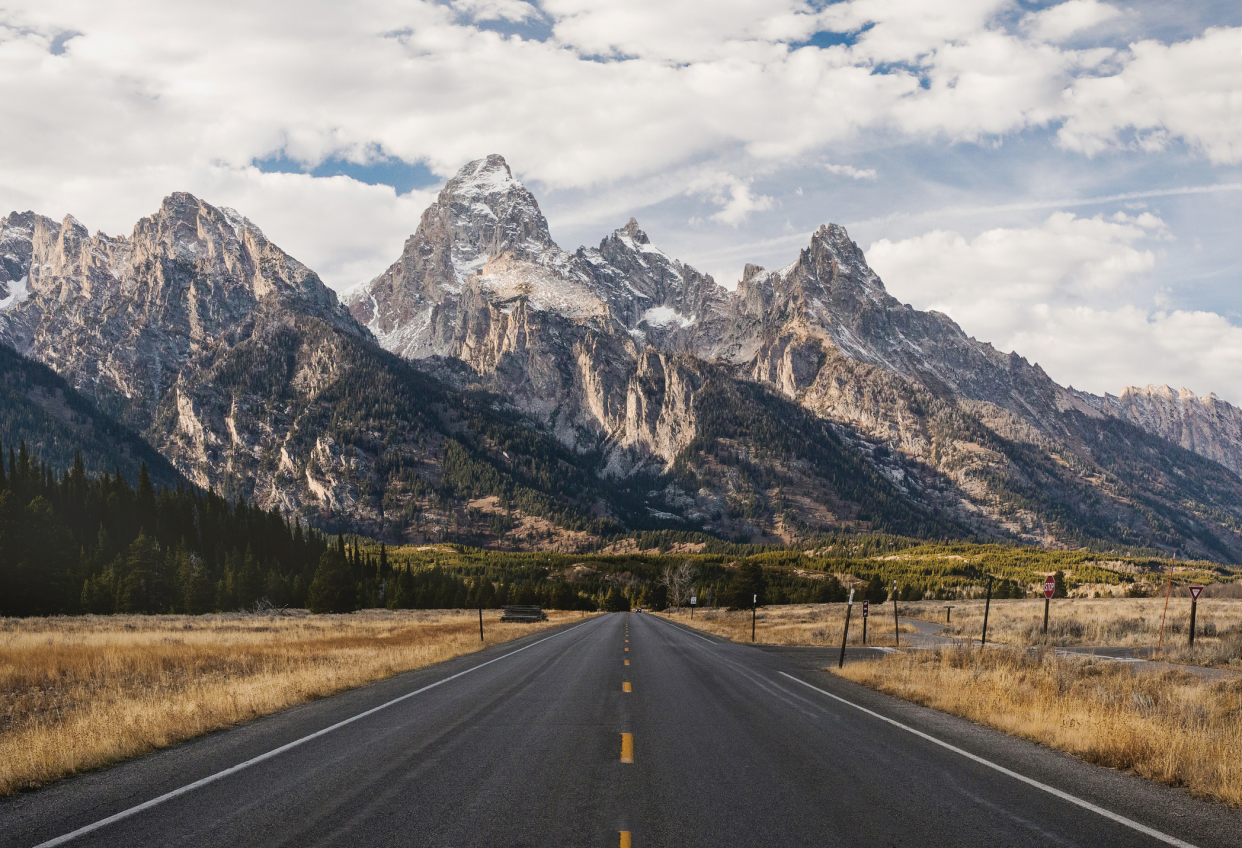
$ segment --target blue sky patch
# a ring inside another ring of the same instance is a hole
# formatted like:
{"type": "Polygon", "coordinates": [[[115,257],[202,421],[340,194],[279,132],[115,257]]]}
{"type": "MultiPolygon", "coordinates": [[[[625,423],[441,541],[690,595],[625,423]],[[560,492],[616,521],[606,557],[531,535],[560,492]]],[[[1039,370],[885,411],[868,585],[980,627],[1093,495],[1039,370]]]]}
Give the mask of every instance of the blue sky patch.
{"type": "Polygon", "coordinates": [[[329,158],[313,168],[308,169],[305,164],[289,158],[283,153],[261,160],[254,160],[254,166],[264,173],[305,173],[315,177],[345,176],[369,185],[387,185],[393,188],[397,194],[404,194],[414,189],[420,189],[438,185],[443,180],[434,174],[421,162],[412,164],[393,158],[386,158],[364,165],[336,158],[329,158]]]}

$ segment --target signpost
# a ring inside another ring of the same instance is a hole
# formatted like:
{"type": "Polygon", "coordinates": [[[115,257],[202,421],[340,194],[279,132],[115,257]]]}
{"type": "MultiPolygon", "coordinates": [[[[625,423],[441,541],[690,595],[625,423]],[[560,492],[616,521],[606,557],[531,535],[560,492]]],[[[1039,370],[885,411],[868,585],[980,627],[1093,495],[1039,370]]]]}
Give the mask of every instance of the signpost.
{"type": "Polygon", "coordinates": [[[697,603],[697,596],[692,595],[690,600],[691,608],[691,614],[690,618],[693,620],[694,609],[697,603]]]}
{"type": "Polygon", "coordinates": [[[839,668],[843,668],[846,645],[848,637],[848,631],[852,609],[854,593],[854,589],[851,589],[847,607],[847,614],[844,627],[843,638],[839,661],[839,668]]]}
{"type": "Polygon", "coordinates": [[[946,613],[946,625],[951,622],[951,611],[954,607],[951,605],[945,605],[946,613]]]}
{"type": "Polygon", "coordinates": [[[1043,626],[1043,634],[1047,635],[1049,622],[1049,613],[1050,601],[1055,593],[1055,580],[1053,575],[1047,576],[1043,585],[1043,592],[1045,596],[1045,612],[1043,626]]]}
{"type": "Polygon", "coordinates": [[[899,649],[899,633],[897,597],[897,581],[894,579],[892,590],[894,609],[894,611],[895,644],[899,649]]]}
{"type": "Polygon", "coordinates": [[[1189,588],[1192,598],[1192,603],[1190,619],[1190,624],[1189,647],[1193,648],[1195,636],[1196,622],[1197,601],[1203,590],[1203,586],[1190,586],[1189,588]]]}
{"type": "Polygon", "coordinates": [[[755,640],[755,625],[757,609],[757,594],[754,594],[753,598],[752,613],[752,644],[755,640]]]}
{"type": "Polygon", "coordinates": [[[869,612],[869,601],[864,600],[862,606],[863,628],[863,634],[862,641],[865,646],[867,643],[867,627],[869,612]]]}

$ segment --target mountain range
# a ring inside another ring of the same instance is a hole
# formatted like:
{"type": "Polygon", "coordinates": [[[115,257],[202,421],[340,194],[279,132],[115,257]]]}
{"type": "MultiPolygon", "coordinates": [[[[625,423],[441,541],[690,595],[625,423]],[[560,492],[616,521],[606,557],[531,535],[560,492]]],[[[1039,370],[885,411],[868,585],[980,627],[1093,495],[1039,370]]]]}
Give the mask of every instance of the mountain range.
{"type": "Polygon", "coordinates": [[[1242,411],[1218,399],[1153,386],[1100,397],[1058,385],[1035,364],[967,336],[950,318],[896,302],[841,226],[822,226],[793,261],[776,271],[748,265],[734,291],[662,252],[633,219],[592,247],[567,252],[555,244],[536,200],[498,155],[468,163],[445,186],[389,269],[338,298],[312,271],[283,252],[244,216],[178,192],[124,238],[92,235],[71,216],[58,223],[33,213],[14,213],[0,221],[0,341],[53,370],[105,414],[140,436],[191,482],[317,523],[410,541],[451,538],[526,547],[576,547],[633,530],[690,530],[727,539],[792,544],[840,530],[878,530],[932,538],[979,537],[1053,546],[1164,550],[1231,562],[1242,558],[1242,411]]]}

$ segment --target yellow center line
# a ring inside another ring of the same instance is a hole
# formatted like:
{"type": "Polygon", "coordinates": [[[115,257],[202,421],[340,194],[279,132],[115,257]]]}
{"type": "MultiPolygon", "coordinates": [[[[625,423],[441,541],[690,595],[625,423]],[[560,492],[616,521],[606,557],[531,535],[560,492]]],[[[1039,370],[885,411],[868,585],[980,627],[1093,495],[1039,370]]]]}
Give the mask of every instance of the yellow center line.
{"type": "Polygon", "coordinates": [[[629,693],[632,692],[631,683],[627,681],[623,683],[623,692],[629,693]]]}
{"type": "Polygon", "coordinates": [[[629,650],[629,648],[627,647],[623,649],[625,650],[623,651],[628,652],[629,650]]]}
{"type": "Polygon", "coordinates": [[[628,666],[630,665],[630,661],[627,659],[623,661],[625,665],[628,666]]]}
{"type": "Polygon", "coordinates": [[[620,762],[632,764],[634,761],[633,738],[632,733],[622,733],[622,742],[620,762]]]}
{"type": "Polygon", "coordinates": [[[631,833],[628,831],[620,831],[620,848],[631,848],[631,833]]]}

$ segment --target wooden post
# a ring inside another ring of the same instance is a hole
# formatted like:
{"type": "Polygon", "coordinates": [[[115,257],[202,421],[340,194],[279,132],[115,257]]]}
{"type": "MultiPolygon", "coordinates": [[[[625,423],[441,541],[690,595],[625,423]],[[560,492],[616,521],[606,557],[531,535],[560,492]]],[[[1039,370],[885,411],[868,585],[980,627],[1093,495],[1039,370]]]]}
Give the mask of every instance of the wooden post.
{"type": "Polygon", "coordinates": [[[1047,635],[1049,623],[1050,597],[1045,597],[1045,611],[1042,631],[1044,635],[1047,635]]]}
{"type": "Polygon", "coordinates": [[[1192,603],[1190,621],[1189,648],[1193,648],[1194,644],[1196,624],[1197,600],[1192,598],[1192,603]]]}
{"type": "Polygon", "coordinates": [[[479,627],[480,637],[481,641],[484,641],[483,621],[481,600],[478,611],[479,617],[479,627]]]}
{"type": "Polygon", "coordinates": [[[1166,599],[1159,636],[1157,654],[1159,655],[1162,651],[1163,632],[1167,615],[1167,611],[1170,595],[1171,597],[1171,587],[1174,571],[1174,565],[1176,558],[1176,549],[1171,560],[1169,578],[1166,593],[1166,599]]]}
{"type": "Polygon", "coordinates": [[[983,629],[981,643],[981,650],[986,644],[986,636],[990,606],[991,593],[993,578],[989,576],[987,587],[987,592],[985,606],[985,615],[983,623],[983,629]]]}
{"type": "Polygon", "coordinates": [[[899,629],[898,612],[897,589],[897,581],[894,580],[892,589],[894,609],[894,611],[895,644],[899,649],[899,629]]]}
{"type": "Polygon", "coordinates": [[[843,664],[848,636],[848,631],[852,609],[854,590],[851,588],[850,596],[847,605],[847,614],[844,627],[843,638],[840,654],[839,663],[839,668],[843,668],[843,664]]]}

